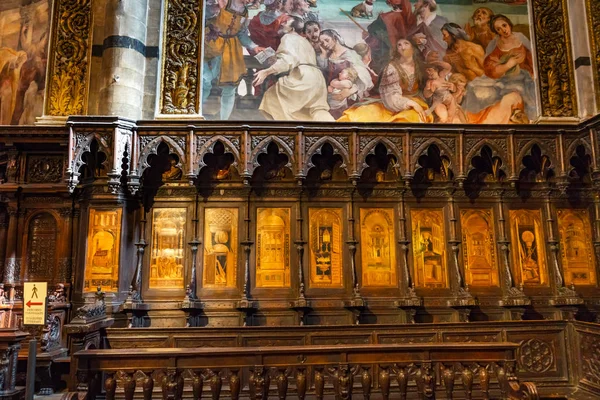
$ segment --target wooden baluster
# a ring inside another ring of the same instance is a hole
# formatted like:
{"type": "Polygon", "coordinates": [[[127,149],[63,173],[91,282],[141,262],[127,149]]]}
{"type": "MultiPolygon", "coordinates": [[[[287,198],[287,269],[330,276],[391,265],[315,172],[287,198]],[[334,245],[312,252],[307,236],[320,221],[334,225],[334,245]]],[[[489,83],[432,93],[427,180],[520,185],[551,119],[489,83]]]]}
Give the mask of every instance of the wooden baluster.
{"type": "Polygon", "coordinates": [[[232,400],[238,400],[239,398],[241,386],[240,383],[239,373],[239,369],[232,369],[230,370],[231,374],[229,378],[230,391],[232,400]]]}
{"type": "Polygon", "coordinates": [[[380,387],[383,400],[387,400],[389,399],[390,387],[390,378],[389,367],[387,366],[380,365],[379,368],[380,368],[379,377],[379,385],[380,387]]]}
{"type": "Polygon", "coordinates": [[[435,381],[432,369],[431,362],[423,362],[423,363],[417,372],[415,378],[417,385],[418,390],[419,398],[424,400],[427,399],[435,399],[435,381]]]}
{"type": "MultiPolygon", "coordinates": [[[[202,396],[203,382],[203,377],[201,373],[201,372],[196,373],[192,371],[192,388],[193,400],[200,400],[202,396]]],[[[232,398],[233,400],[233,395],[232,398]]]]}
{"type": "Polygon", "coordinates": [[[117,383],[116,379],[114,377],[114,372],[107,372],[107,377],[104,383],[104,387],[106,392],[106,400],[114,400],[117,383]]]}
{"type": "Polygon", "coordinates": [[[361,381],[363,392],[363,396],[364,400],[370,400],[371,389],[372,385],[372,377],[370,369],[370,366],[363,366],[362,368],[361,381]]]}
{"type": "Polygon", "coordinates": [[[334,370],[334,385],[336,392],[336,400],[351,400],[352,396],[352,393],[354,376],[353,372],[348,364],[340,364],[337,369],[334,370]]]}
{"type": "Polygon", "coordinates": [[[396,378],[398,383],[400,398],[402,400],[406,400],[407,395],[408,381],[409,375],[407,369],[408,368],[397,366],[396,364],[396,372],[397,370],[396,378]]]}
{"type": "Polygon", "coordinates": [[[285,400],[287,396],[288,384],[288,374],[285,367],[281,367],[277,369],[276,383],[278,394],[279,400],[285,400]]]}
{"type": "Polygon", "coordinates": [[[480,366],[479,369],[479,377],[480,385],[483,397],[483,400],[489,400],[489,386],[490,376],[488,371],[487,366],[480,366]]]}
{"type": "Polygon", "coordinates": [[[136,384],[136,380],[133,376],[133,373],[124,373],[123,384],[124,391],[125,397],[126,400],[133,400],[135,392],[136,384]]]}
{"type": "Polygon", "coordinates": [[[152,400],[153,394],[154,384],[154,380],[151,374],[149,371],[143,379],[142,383],[143,395],[143,399],[146,400],[152,400]]]}
{"type": "Polygon", "coordinates": [[[455,374],[453,365],[447,366],[441,364],[442,372],[442,377],[446,392],[446,396],[448,400],[453,400],[453,394],[455,379],[455,374]]]}
{"type": "Polygon", "coordinates": [[[298,367],[296,370],[296,376],[295,374],[297,393],[299,400],[303,400],[305,399],[306,391],[306,368],[302,367],[298,367]]]}
{"type": "Polygon", "coordinates": [[[474,379],[473,373],[469,367],[468,365],[463,365],[462,374],[461,372],[461,377],[465,392],[465,397],[467,400],[471,400],[472,399],[472,395],[473,377],[474,379]]]}
{"type": "Polygon", "coordinates": [[[315,374],[314,378],[315,386],[315,392],[317,399],[318,400],[323,400],[323,397],[325,381],[323,373],[323,367],[315,367],[315,374]]]}
{"type": "Polygon", "coordinates": [[[270,378],[268,373],[264,366],[261,365],[253,367],[249,381],[250,385],[250,395],[252,400],[265,400],[268,398],[268,394],[270,382],[270,378]]]}
{"type": "Polygon", "coordinates": [[[501,394],[501,398],[505,399],[506,398],[507,390],[507,378],[506,371],[503,365],[497,365],[496,368],[496,376],[498,381],[501,394]]]}
{"type": "Polygon", "coordinates": [[[216,372],[209,370],[210,377],[209,381],[209,385],[211,389],[211,392],[212,400],[219,400],[221,392],[222,385],[222,381],[218,371],[216,372]]]}
{"type": "Polygon", "coordinates": [[[175,369],[167,369],[166,373],[162,379],[162,385],[163,400],[176,400],[181,399],[183,395],[183,391],[184,381],[183,376],[175,369]]]}

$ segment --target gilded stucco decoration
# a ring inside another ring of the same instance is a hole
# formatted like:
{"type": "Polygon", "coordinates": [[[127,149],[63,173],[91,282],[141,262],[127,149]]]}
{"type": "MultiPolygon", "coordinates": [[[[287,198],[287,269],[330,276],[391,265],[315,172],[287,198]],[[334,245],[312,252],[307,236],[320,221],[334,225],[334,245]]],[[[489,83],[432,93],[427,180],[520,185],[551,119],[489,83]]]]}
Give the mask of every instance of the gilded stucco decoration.
{"type": "Polygon", "coordinates": [[[200,56],[199,51],[199,35],[202,23],[202,14],[201,3],[196,0],[169,0],[167,4],[165,23],[165,44],[163,54],[163,69],[161,103],[161,114],[198,114],[198,109],[200,56]]]}
{"type": "Polygon", "coordinates": [[[86,113],[88,92],[90,55],[91,51],[91,35],[92,19],[91,0],[63,0],[58,2],[55,18],[55,25],[54,52],[51,63],[51,78],[49,84],[49,97],[47,101],[47,115],[56,116],[82,115],[86,113]]]}
{"type": "Polygon", "coordinates": [[[575,88],[573,63],[570,46],[571,42],[569,32],[566,0],[533,0],[533,21],[535,21],[535,32],[539,73],[539,80],[541,88],[541,97],[542,117],[577,117],[576,93],[575,88]]]}
{"type": "Polygon", "coordinates": [[[597,102],[600,103],[600,49],[600,2],[596,0],[587,0],[587,4],[588,26],[590,34],[591,54],[593,70],[595,75],[596,93],[597,102]]]}

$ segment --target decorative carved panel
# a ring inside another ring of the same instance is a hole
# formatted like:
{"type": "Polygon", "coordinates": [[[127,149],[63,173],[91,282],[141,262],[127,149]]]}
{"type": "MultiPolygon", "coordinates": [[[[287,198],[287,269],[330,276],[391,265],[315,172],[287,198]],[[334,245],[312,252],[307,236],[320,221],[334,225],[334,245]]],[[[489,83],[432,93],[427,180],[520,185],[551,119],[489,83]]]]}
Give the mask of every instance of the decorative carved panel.
{"type": "Polygon", "coordinates": [[[309,208],[309,258],[310,272],[309,274],[311,287],[343,287],[343,267],[342,208],[309,208]]]}
{"type": "Polygon", "coordinates": [[[566,0],[533,0],[533,21],[535,21],[535,33],[537,54],[539,69],[539,78],[541,89],[542,115],[546,117],[577,117],[577,105],[572,55],[570,46],[569,21],[566,0]]]}
{"type": "Polygon", "coordinates": [[[514,269],[513,274],[516,282],[522,283],[526,286],[544,286],[548,285],[548,277],[544,238],[542,227],[541,214],[539,210],[510,210],[511,231],[512,243],[513,265],[514,269]]]}
{"type": "Polygon", "coordinates": [[[552,344],[536,338],[532,338],[521,343],[518,353],[519,361],[520,366],[525,370],[532,373],[540,374],[546,372],[554,366],[555,357],[552,344]]]}
{"type": "Polygon", "coordinates": [[[283,288],[290,287],[290,214],[291,210],[288,208],[257,208],[256,249],[256,286],[268,288],[283,288]]]}
{"type": "Polygon", "coordinates": [[[152,237],[150,268],[149,288],[174,289],[184,288],[184,266],[186,214],[187,208],[154,208],[152,215],[152,237]]]}
{"type": "Polygon", "coordinates": [[[203,287],[236,287],[238,251],[239,246],[238,239],[238,208],[205,208],[204,228],[203,287]]]}
{"type": "Polygon", "coordinates": [[[592,245],[592,234],[588,210],[562,209],[557,210],[560,241],[560,250],[565,284],[569,285],[572,283],[576,285],[594,285],[596,282],[596,278],[594,257],[595,257],[592,245]]]}
{"type": "Polygon", "coordinates": [[[581,332],[579,334],[580,339],[581,369],[582,375],[581,377],[583,381],[596,387],[596,388],[600,388],[600,336],[581,332]]]}
{"type": "Polygon", "coordinates": [[[98,286],[103,291],[114,291],[118,290],[119,257],[120,253],[121,219],[122,213],[122,209],[104,210],[90,209],[89,222],[87,240],[87,253],[86,257],[84,291],[89,292],[95,292],[98,286]]]}
{"type": "Polygon", "coordinates": [[[498,286],[499,282],[499,278],[497,265],[496,244],[494,226],[494,222],[491,210],[485,210],[473,209],[471,210],[461,210],[462,245],[465,273],[465,280],[471,286],[481,286],[485,287],[498,286]]]}
{"type": "Polygon", "coordinates": [[[87,111],[87,106],[89,79],[89,67],[91,55],[91,29],[93,25],[92,16],[92,0],[57,0],[56,12],[54,20],[54,34],[52,46],[53,50],[50,65],[50,80],[48,84],[48,97],[46,101],[46,114],[52,116],[84,115],[87,111]]]}
{"type": "Polygon", "coordinates": [[[27,181],[30,183],[57,183],[62,180],[63,174],[64,156],[34,155],[30,155],[27,160],[27,181]]]}
{"type": "Polygon", "coordinates": [[[598,68],[600,68],[600,3],[596,0],[586,0],[587,7],[588,25],[590,36],[590,41],[592,53],[592,61],[593,71],[595,78],[596,98],[598,103],[600,103],[600,73],[598,68]]]}
{"type": "Polygon", "coordinates": [[[411,214],[412,228],[413,260],[415,283],[416,287],[431,288],[447,288],[449,284],[446,260],[447,260],[444,217],[442,209],[412,209],[411,214]]]}
{"type": "Polygon", "coordinates": [[[57,262],[57,242],[58,232],[56,220],[52,214],[43,212],[35,215],[29,221],[27,238],[26,273],[26,280],[53,280],[57,262]]]}
{"type": "Polygon", "coordinates": [[[383,287],[397,287],[397,281],[396,245],[394,223],[394,210],[391,208],[361,208],[360,212],[362,275],[362,286],[383,287]]]}
{"type": "Polygon", "coordinates": [[[200,33],[202,29],[202,2],[195,0],[166,0],[165,19],[164,23],[165,29],[163,52],[162,87],[160,97],[160,110],[162,114],[199,114],[200,76],[200,33]]]}

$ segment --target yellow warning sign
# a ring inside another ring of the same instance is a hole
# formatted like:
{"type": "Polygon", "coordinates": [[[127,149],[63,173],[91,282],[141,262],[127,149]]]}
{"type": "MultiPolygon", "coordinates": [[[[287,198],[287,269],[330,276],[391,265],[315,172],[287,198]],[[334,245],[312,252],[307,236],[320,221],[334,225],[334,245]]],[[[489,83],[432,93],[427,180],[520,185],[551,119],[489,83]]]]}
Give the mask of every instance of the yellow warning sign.
{"type": "Polygon", "coordinates": [[[24,301],[23,324],[26,325],[46,325],[46,310],[47,282],[24,282],[23,301],[24,301]]]}

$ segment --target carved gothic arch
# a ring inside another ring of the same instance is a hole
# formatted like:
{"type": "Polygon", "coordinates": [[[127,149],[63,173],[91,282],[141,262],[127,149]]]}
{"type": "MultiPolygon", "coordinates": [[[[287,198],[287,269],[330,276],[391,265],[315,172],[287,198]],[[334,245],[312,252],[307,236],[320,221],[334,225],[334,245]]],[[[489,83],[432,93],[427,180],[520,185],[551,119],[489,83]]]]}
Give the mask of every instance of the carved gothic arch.
{"type": "Polygon", "coordinates": [[[139,157],[137,163],[137,172],[139,176],[142,176],[144,171],[149,168],[148,157],[151,155],[157,155],[159,144],[164,143],[169,147],[170,153],[173,153],[177,155],[179,160],[175,167],[179,168],[184,172],[185,160],[185,152],[173,139],[166,135],[161,135],[151,140],[144,148],[140,150],[139,157]]]}
{"type": "Polygon", "coordinates": [[[350,160],[348,152],[338,141],[334,140],[329,137],[325,136],[317,140],[308,150],[306,154],[304,160],[305,158],[303,173],[305,176],[309,170],[315,166],[312,162],[312,157],[317,154],[321,155],[321,150],[323,145],[327,143],[331,145],[333,149],[334,155],[339,155],[342,159],[342,163],[339,167],[344,169],[349,176],[351,172],[349,169],[350,167],[350,160]]]}
{"type": "Polygon", "coordinates": [[[278,147],[280,152],[284,153],[288,158],[288,163],[284,166],[293,171],[293,166],[297,164],[295,164],[296,158],[293,151],[286,142],[276,136],[272,135],[265,138],[258,143],[252,150],[250,156],[251,164],[249,168],[249,173],[253,174],[256,168],[260,166],[258,162],[258,155],[262,153],[266,153],[268,145],[273,141],[278,147]]]}
{"type": "Polygon", "coordinates": [[[228,151],[232,153],[234,157],[234,162],[231,164],[237,169],[242,163],[240,153],[238,149],[234,145],[231,140],[221,135],[213,136],[204,143],[197,152],[193,161],[194,165],[193,171],[192,171],[195,176],[197,176],[202,168],[206,166],[204,160],[204,156],[209,153],[213,153],[215,144],[219,141],[222,143],[225,148],[225,151],[228,151]]]}
{"type": "Polygon", "coordinates": [[[435,144],[440,151],[440,156],[446,156],[450,161],[450,166],[457,165],[454,153],[452,151],[444,142],[436,138],[432,138],[427,140],[423,143],[415,150],[411,156],[411,164],[414,169],[412,172],[417,169],[421,167],[418,162],[419,158],[426,152],[430,145],[435,144]]]}
{"type": "Polygon", "coordinates": [[[509,159],[505,151],[499,148],[498,146],[487,139],[482,139],[468,152],[464,160],[465,163],[464,168],[465,173],[467,174],[474,169],[471,160],[476,156],[480,154],[484,146],[488,146],[492,151],[492,157],[499,157],[502,162],[500,169],[509,177],[509,172],[507,169],[509,159]]]}
{"type": "Polygon", "coordinates": [[[98,145],[98,150],[104,153],[108,157],[103,163],[109,171],[112,157],[112,150],[107,137],[97,132],[94,132],[86,135],[75,133],[75,145],[73,149],[73,158],[71,161],[71,166],[67,173],[75,176],[79,176],[79,169],[86,163],[83,159],[84,153],[91,151],[91,144],[95,138],[98,145]]]}
{"type": "Polygon", "coordinates": [[[388,155],[392,155],[396,157],[396,163],[394,167],[398,172],[399,175],[401,175],[401,171],[400,166],[402,162],[402,155],[400,151],[398,151],[398,146],[390,141],[388,138],[378,136],[371,140],[359,154],[357,161],[357,173],[359,177],[368,166],[365,161],[370,154],[374,154],[375,149],[378,144],[382,144],[386,147],[388,155]]]}
{"type": "Polygon", "coordinates": [[[542,154],[549,158],[551,163],[550,167],[555,170],[560,167],[557,159],[557,155],[549,149],[546,145],[542,144],[539,140],[535,139],[530,139],[522,148],[517,155],[515,169],[518,174],[523,170],[523,162],[524,158],[530,153],[534,145],[538,146],[542,152],[542,154]]]}

